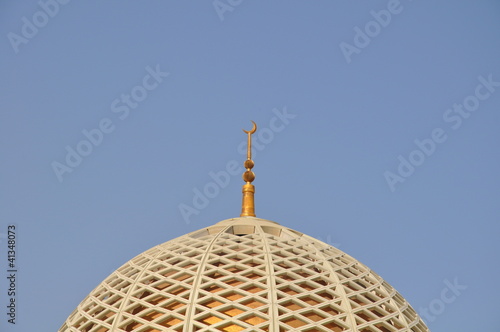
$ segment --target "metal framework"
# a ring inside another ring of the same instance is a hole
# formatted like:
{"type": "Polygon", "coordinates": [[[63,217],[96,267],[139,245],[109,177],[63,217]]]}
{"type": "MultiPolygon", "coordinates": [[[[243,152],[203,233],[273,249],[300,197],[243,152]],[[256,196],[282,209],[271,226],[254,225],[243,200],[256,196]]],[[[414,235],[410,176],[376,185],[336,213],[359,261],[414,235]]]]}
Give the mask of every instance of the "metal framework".
{"type": "Polygon", "coordinates": [[[263,331],[280,332],[284,331],[389,332],[397,331],[420,332],[429,331],[417,314],[399,293],[370,269],[345,253],[323,242],[273,222],[253,217],[241,217],[222,221],[214,225],[161,244],[148,250],[129,261],[109,276],[88,295],[68,318],[59,331],[103,332],[114,331],[158,332],[163,331],[189,332],[196,331],[263,331]]]}

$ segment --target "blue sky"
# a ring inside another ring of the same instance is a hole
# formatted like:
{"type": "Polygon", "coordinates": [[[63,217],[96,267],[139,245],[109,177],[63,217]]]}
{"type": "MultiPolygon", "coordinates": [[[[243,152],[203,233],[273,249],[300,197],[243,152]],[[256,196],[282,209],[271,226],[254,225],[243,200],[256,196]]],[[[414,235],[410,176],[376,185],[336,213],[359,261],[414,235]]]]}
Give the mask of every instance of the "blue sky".
{"type": "MultiPolygon", "coordinates": [[[[499,121],[500,117],[500,3],[496,1],[376,1],[364,2],[332,1],[197,1],[187,2],[159,1],[69,1],[43,0],[0,3],[0,92],[0,146],[1,150],[0,269],[7,276],[8,225],[16,226],[16,325],[9,324],[5,312],[0,315],[0,331],[56,331],[81,300],[110,273],[141,252],[179,236],[240,214],[242,166],[245,156],[240,145],[246,138],[241,128],[250,129],[252,119],[259,125],[255,155],[256,214],[328,242],[366,264],[397,289],[426,320],[432,331],[493,331],[497,326],[497,308],[500,241],[499,121]]],[[[0,279],[2,312],[9,302],[7,278],[0,279]]]]}

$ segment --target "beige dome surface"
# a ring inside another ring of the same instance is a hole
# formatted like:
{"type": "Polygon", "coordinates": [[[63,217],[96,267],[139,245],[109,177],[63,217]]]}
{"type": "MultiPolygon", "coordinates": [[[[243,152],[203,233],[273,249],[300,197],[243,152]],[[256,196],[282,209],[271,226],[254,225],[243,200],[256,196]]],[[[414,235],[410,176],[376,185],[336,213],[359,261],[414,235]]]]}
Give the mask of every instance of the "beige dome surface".
{"type": "Polygon", "coordinates": [[[214,225],[177,238],[154,247],[137,256],[116,270],[91,292],[68,318],[59,331],[105,332],[110,331],[135,331],[139,332],[180,331],[301,331],[314,332],[318,331],[382,332],[403,331],[420,332],[429,330],[413,309],[397,291],[370,269],[342,251],[311,237],[273,222],[253,217],[241,217],[222,221],[214,225]]]}

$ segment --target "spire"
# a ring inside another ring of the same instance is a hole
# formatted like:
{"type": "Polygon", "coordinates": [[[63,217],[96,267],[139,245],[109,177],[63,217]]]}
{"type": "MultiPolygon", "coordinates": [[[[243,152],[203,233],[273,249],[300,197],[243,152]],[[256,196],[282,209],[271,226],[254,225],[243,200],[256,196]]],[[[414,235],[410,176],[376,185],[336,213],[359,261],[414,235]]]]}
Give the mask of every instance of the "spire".
{"type": "Polygon", "coordinates": [[[243,180],[246,182],[243,186],[242,190],[243,196],[241,217],[246,216],[251,216],[255,217],[254,195],[255,191],[255,187],[251,183],[255,178],[255,174],[250,170],[254,167],[254,163],[251,157],[251,135],[256,132],[257,128],[256,122],[252,121],[253,127],[250,131],[242,130],[248,135],[247,148],[247,160],[243,163],[246,170],[243,175],[243,180]]]}

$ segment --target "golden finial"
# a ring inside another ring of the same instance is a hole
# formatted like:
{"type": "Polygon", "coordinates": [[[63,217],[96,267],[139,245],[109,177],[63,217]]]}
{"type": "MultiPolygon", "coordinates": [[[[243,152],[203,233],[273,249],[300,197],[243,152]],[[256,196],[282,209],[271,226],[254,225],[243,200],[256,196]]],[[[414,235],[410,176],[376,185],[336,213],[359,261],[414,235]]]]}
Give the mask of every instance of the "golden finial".
{"type": "Polygon", "coordinates": [[[246,216],[251,216],[255,217],[254,195],[255,191],[255,187],[251,183],[255,178],[255,174],[250,170],[254,167],[254,163],[251,157],[251,135],[256,132],[257,128],[256,122],[252,121],[254,127],[249,131],[242,129],[248,135],[247,152],[247,160],[243,163],[246,170],[243,175],[243,180],[247,183],[243,185],[242,191],[243,195],[241,217],[246,216]]]}

